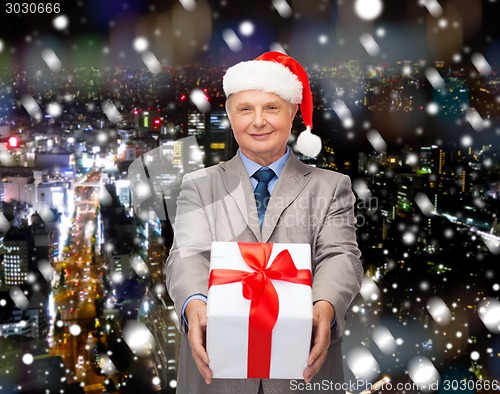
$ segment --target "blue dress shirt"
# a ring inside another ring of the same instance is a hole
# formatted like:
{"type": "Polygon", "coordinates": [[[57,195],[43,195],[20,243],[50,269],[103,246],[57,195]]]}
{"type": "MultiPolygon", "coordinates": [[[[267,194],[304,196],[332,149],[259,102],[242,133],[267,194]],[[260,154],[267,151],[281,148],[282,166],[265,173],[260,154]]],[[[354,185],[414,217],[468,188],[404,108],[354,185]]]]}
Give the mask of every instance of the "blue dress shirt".
{"type": "Polygon", "coordinates": [[[269,165],[264,167],[248,158],[238,149],[238,153],[247,171],[249,177],[252,184],[253,189],[255,189],[258,183],[257,179],[253,178],[252,175],[256,172],[262,168],[268,168],[273,170],[276,175],[268,184],[268,189],[270,194],[271,194],[280,175],[290,155],[290,147],[287,145],[287,149],[284,155],[274,162],[269,165]]]}

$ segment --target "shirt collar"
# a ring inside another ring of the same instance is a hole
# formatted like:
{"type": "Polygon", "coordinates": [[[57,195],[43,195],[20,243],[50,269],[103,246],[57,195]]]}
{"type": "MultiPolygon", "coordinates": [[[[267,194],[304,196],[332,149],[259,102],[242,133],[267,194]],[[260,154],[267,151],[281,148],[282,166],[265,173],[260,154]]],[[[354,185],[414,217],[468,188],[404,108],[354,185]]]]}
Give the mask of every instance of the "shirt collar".
{"type": "MultiPolygon", "coordinates": [[[[290,155],[290,147],[287,145],[285,154],[277,160],[269,165],[264,167],[271,169],[275,172],[276,176],[279,177],[290,155]]],[[[238,148],[238,153],[246,169],[249,176],[250,177],[263,166],[253,161],[246,156],[238,148]]]]}

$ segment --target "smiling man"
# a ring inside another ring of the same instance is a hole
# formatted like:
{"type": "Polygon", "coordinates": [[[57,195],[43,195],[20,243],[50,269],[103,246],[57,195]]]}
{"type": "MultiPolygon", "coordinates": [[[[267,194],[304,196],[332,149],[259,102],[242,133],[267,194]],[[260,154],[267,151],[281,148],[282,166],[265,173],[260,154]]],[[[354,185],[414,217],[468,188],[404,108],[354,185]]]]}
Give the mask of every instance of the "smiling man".
{"type": "Polygon", "coordinates": [[[230,161],[185,176],[178,202],[174,229],[175,239],[167,261],[167,288],[174,302],[182,326],[177,393],[252,393],[284,393],[297,391],[298,381],[275,379],[213,379],[205,346],[206,312],[211,241],[290,243],[307,243],[311,245],[313,284],[313,335],[310,353],[303,377],[309,388],[320,392],[327,380],[329,387],[341,387],[344,380],[341,347],[341,340],[348,308],[361,286],[363,272],[355,234],[354,199],[349,178],[342,174],[305,165],[298,160],[288,145],[293,120],[299,108],[307,128],[299,137],[298,146],[304,154],[315,155],[319,152],[317,136],[312,135],[312,97],[307,76],[301,65],[291,57],[277,52],[268,52],[254,60],[239,63],[227,70],[223,80],[223,87],[227,98],[226,109],[239,151],[230,161]]]}
{"type": "Polygon", "coordinates": [[[226,104],[226,108],[235,138],[239,146],[240,153],[249,159],[263,167],[268,166],[285,155],[287,148],[287,142],[289,138],[293,120],[297,111],[298,105],[287,102],[275,94],[254,90],[237,92],[229,96],[226,104]]]}

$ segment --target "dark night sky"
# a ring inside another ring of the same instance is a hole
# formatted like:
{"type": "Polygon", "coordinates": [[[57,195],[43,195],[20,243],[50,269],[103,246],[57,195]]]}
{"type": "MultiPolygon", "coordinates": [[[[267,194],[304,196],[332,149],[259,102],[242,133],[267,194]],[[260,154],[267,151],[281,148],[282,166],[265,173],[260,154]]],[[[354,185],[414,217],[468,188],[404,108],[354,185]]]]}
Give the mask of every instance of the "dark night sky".
{"type": "MultiPolygon", "coordinates": [[[[4,9],[1,14],[0,37],[4,45],[4,52],[14,49],[17,53],[25,47],[34,44],[43,45],[54,41],[68,49],[88,36],[98,37],[104,45],[109,44],[113,30],[122,23],[131,40],[141,29],[141,23],[147,23],[161,15],[171,17],[157,22],[162,31],[157,43],[151,45],[151,49],[161,52],[166,42],[174,40],[175,49],[166,51],[169,62],[183,64],[199,61],[221,63],[251,58],[269,49],[269,44],[280,42],[291,55],[299,58],[305,64],[328,63],[356,58],[362,61],[433,58],[440,55],[447,56],[446,49],[453,47],[447,41],[463,33],[458,50],[468,47],[476,51],[484,51],[493,64],[500,62],[500,33],[495,15],[499,14],[500,6],[498,0],[439,0],[449,19],[450,27],[437,32],[435,38],[426,31],[432,23],[436,23],[441,18],[432,18],[418,0],[405,1],[385,0],[382,14],[373,22],[363,21],[354,14],[352,0],[333,1],[329,0],[288,0],[294,15],[287,18],[281,17],[273,6],[271,1],[252,1],[244,3],[238,0],[197,0],[198,7],[191,13],[182,9],[179,0],[105,0],[91,0],[69,1],[65,0],[60,2],[63,14],[69,18],[69,27],[63,31],[55,30],[51,23],[54,15],[8,15],[4,9]],[[232,53],[222,39],[222,30],[230,28],[237,32],[239,24],[246,19],[255,24],[255,33],[248,37],[240,37],[244,46],[240,52],[232,53]],[[358,38],[361,32],[373,32],[380,27],[386,30],[385,36],[377,38],[382,50],[379,60],[369,57],[359,43],[358,38]],[[192,51],[187,55],[179,48],[190,46],[193,35],[199,34],[196,51],[192,51]],[[452,20],[462,20],[460,31],[451,29],[452,20]],[[328,36],[328,44],[318,45],[318,35],[328,36]],[[198,25],[201,19],[208,25],[208,30],[201,31],[198,25]],[[178,20],[174,39],[174,31],[169,29],[178,20]],[[208,46],[202,49],[202,40],[208,46]],[[437,41],[438,46],[431,50],[437,41]]],[[[131,50],[132,58],[133,50],[129,41],[120,47],[120,51],[131,50]]]]}

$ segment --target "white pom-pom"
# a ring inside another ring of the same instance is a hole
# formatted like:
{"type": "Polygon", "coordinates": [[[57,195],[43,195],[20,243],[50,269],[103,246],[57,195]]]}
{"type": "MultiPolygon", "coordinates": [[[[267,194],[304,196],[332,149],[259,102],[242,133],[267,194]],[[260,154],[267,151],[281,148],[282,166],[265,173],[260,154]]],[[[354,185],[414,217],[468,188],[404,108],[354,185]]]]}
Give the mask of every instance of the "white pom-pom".
{"type": "Polygon", "coordinates": [[[310,157],[316,157],[321,151],[322,145],[321,138],[316,135],[311,133],[311,130],[308,126],[305,131],[301,132],[297,140],[297,149],[303,154],[310,157]]]}

